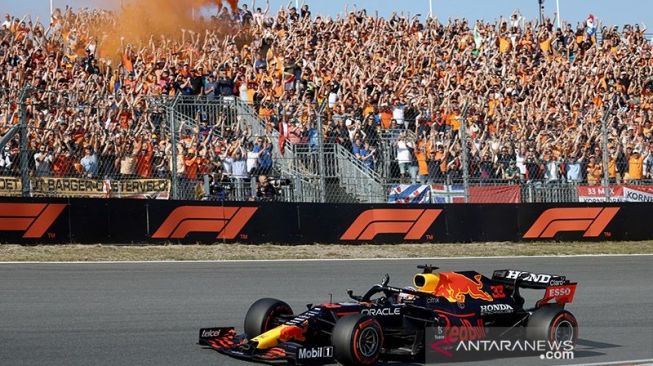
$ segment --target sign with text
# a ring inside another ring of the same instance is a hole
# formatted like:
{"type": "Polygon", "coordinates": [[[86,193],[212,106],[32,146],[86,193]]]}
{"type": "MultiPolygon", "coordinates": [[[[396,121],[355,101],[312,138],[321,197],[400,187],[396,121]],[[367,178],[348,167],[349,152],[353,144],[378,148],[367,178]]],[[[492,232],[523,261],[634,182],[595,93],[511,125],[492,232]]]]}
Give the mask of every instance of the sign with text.
{"type": "MultiPolygon", "coordinates": [[[[166,179],[141,179],[109,180],[78,178],[32,177],[30,180],[32,196],[37,197],[75,197],[98,198],[146,198],[167,199],[170,191],[170,181],[166,179]]],[[[9,197],[16,197],[21,195],[22,189],[22,183],[20,177],[0,177],[0,196],[9,197]]]]}

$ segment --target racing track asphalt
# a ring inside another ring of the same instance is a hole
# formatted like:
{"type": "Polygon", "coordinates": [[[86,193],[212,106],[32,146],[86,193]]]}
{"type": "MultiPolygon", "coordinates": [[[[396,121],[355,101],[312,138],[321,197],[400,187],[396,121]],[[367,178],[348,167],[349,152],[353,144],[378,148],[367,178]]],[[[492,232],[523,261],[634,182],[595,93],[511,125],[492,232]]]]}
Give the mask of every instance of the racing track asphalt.
{"type": "MultiPolygon", "coordinates": [[[[409,284],[418,264],[425,260],[355,261],[167,263],[35,264],[0,264],[0,365],[245,365],[196,345],[198,329],[205,326],[234,325],[242,330],[242,321],[249,304],[261,297],[273,296],[285,300],[297,311],[301,311],[308,302],[327,302],[331,292],[334,301],[345,300],[345,289],[352,288],[359,294],[380,281],[383,272],[391,275],[391,284],[401,286],[409,284]]],[[[575,300],[569,307],[581,324],[580,346],[573,361],[544,362],[535,356],[482,361],[478,363],[503,365],[588,363],[653,358],[653,257],[649,256],[602,257],[445,259],[427,261],[446,270],[474,269],[488,275],[495,269],[512,268],[563,274],[579,282],[575,300]]]]}

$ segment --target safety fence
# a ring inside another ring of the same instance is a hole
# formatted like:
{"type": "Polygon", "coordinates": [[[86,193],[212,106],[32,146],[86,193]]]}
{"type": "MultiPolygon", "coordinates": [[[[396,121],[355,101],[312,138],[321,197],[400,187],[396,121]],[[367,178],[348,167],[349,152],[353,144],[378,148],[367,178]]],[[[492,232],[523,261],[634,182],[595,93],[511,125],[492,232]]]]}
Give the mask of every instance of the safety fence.
{"type": "Polygon", "coordinates": [[[153,200],[33,198],[2,198],[0,202],[0,242],[25,244],[44,243],[210,243],[223,242],[303,244],[318,243],[401,243],[422,242],[555,241],[649,240],[653,238],[653,226],[642,224],[642,217],[647,217],[653,207],[646,203],[513,204],[420,205],[291,203],[269,202],[216,202],[153,200]]]}
{"type": "Polygon", "coordinates": [[[596,146],[584,156],[554,156],[544,159],[530,151],[533,147],[518,147],[507,144],[490,148],[466,131],[463,122],[457,131],[447,126],[431,125],[430,132],[413,116],[407,116],[399,128],[396,123],[381,129],[371,120],[359,121],[357,116],[340,115],[320,104],[300,121],[297,116],[279,111],[262,115],[261,111],[237,98],[164,96],[135,99],[122,95],[110,95],[105,99],[80,93],[70,93],[24,88],[0,90],[0,196],[49,197],[144,198],[225,201],[261,201],[347,203],[490,203],[584,202],[590,200],[637,202],[649,200],[649,192],[653,191],[653,154],[624,150],[613,146],[596,146]],[[590,195],[588,191],[600,192],[604,196],[590,195]]]}

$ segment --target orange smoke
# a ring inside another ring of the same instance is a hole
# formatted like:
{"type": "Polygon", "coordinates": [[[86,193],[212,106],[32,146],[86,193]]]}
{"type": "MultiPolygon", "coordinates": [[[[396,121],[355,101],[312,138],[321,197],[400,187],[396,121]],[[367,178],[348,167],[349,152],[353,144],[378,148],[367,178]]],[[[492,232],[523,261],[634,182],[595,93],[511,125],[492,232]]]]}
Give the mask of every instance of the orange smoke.
{"type": "MultiPolygon", "coordinates": [[[[233,12],[237,11],[238,0],[126,0],[124,6],[117,12],[115,28],[111,29],[98,29],[93,31],[100,42],[100,57],[109,57],[114,59],[121,56],[121,46],[129,44],[147,47],[151,39],[158,46],[166,46],[161,43],[161,35],[168,39],[181,37],[182,29],[202,34],[209,25],[206,20],[201,20],[200,13],[205,10],[213,15],[217,15],[217,9],[223,9],[226,3],[233,12]]],[[[185,39],[190,40],[189,33],[185,39]]]]}

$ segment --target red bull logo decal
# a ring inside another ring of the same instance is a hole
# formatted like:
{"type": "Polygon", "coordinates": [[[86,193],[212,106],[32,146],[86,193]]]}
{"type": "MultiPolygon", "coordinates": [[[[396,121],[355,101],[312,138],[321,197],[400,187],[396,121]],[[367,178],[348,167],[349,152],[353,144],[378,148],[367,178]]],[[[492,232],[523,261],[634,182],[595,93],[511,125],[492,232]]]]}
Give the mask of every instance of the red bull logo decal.
{"type": "Polygon", "coordinates": [[[287,326],[282,329],[279,336],[279,341],[283,342],[292,341],[304,341],[305,339],[303,333],[304,333],[304,329],[300,327],[292,325],[294,326],[287,326]]]}
{"type": "Polygon", "coordinates": [[[462,303],[465,301],[465,295],[469,295],[472,299],[481,299],[487,301],[493,301],[492,295],[482,290],[483,285],[481,281],[481,275],[479,274],[475,275],[473,280],[462,274],[451,272],[442,272],[440,276],[441,285],[438,288],[435,295],[445,297],[448,301],[462,303]]]}

